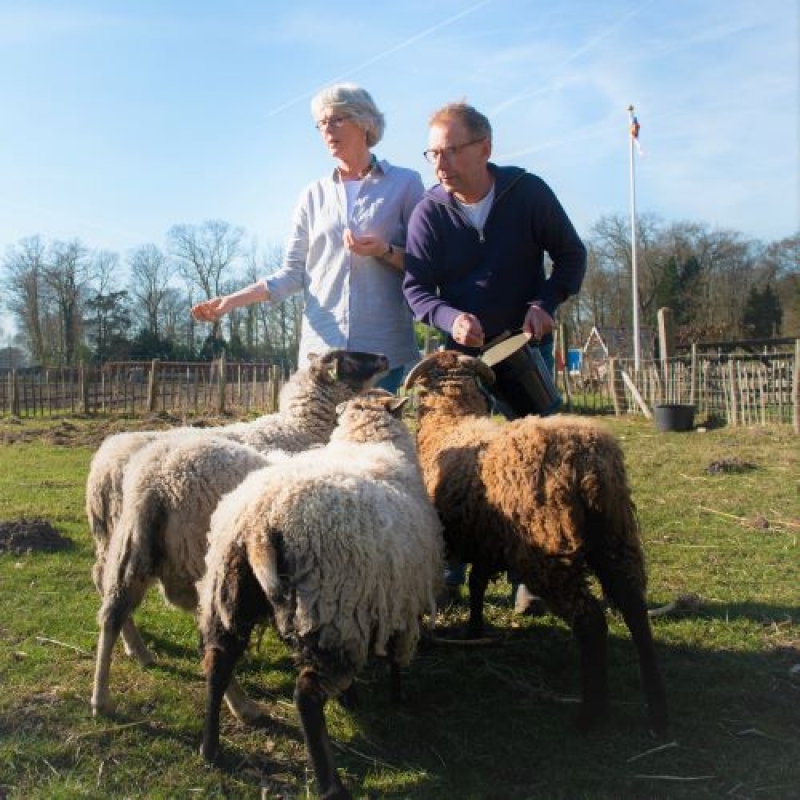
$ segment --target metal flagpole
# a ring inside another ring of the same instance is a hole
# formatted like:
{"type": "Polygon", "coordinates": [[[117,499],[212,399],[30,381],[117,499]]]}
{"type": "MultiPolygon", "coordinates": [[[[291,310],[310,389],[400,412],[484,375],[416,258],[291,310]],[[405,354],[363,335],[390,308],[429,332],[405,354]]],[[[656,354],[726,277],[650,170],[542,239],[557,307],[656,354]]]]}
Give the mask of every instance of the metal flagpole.
{"type": "Polygon", "coordinates": [[[639,129],[639,124],[634,114],[634,106],[628,106],[630,126],[629,133],[630,196],[631,240],[632,294],[633,322],[634,368],[637,374],[640,370],[641,362],[639,316],[639,304],[637,258],[635,184],[635,167],[634,148],[637,141],[639,129]]]}

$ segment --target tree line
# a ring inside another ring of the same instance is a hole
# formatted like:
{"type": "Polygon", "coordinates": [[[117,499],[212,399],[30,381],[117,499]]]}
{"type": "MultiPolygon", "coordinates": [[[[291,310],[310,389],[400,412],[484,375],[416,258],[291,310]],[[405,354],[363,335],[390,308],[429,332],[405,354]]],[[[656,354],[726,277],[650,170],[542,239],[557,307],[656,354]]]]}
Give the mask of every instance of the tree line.
{"type": "MultiPolygon", "coordinates": [[[[279,246],[260,247],[255,239],[248,239],[244,230],[219,219],[196,224],[179,224],[168,229],[163,247],[147,243],[124,253],[91,249],[78,240],[49,242],[39,235],[25,238],[7,247],[0,272],[5,307],[14,317],[19,332],[13,344],[25,350],[32,364],[50,366],[137,359],[208,360],[225,351],[230,359],[273,361],[295,367],[302,312],[302,299],[298,294],[280,304],[260,304],[235,311],[213,326],[194,322],[189,311],[195,302],[231,291],[272,273],[279,265],[283,254],[279,246]]],[[[672,308],[681,340],[693,341],[797,335],[800,330],[800,232],[769,244],[697,222],[668,223],[650,214],[637,219],[637,266],[641,325],[655,328],[658,308],[672,308]]],[[[563,306],[559,314],[575,343],[584,341],[592,327],[631,328],[631,223],[621,216],[605,216],[593,226],[588,237],[589,266],[581,293],[563,306]]]]}

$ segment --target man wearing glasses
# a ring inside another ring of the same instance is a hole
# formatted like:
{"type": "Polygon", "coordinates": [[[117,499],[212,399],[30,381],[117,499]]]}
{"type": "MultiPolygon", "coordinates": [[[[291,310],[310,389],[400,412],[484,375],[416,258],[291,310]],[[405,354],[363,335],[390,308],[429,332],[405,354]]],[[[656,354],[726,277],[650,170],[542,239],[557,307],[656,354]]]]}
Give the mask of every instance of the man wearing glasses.
{"type": "MultiPolygon", "coordinates": [[[[429,148],[423,153],[434,168],[439,184],[427,191],[412,213],[408,227],[403,292],[416,318],[447,334],[447,346],[476,356],[484,345],[504,333],[522,329],[538,346],[547,367],[552,371],[554,314],[559,304],[580,290],[586,268],[586,249],[552,190],[543,180],[521,168],[491,164],[492,132],[488,118],[465,102],[447,104],[432,115],[429,124],[429,148]],[[544,253],[553,261],[549,276],[545,272],[544,253]]],[[[457,596],[458,586],[464,582],[463,565],[452,564],[446,575],[451,597],[457,596]]],[[[523,591],[517,597],[517,611],[522,613],[531,596],[523,591]]],[[[504,412],[513,417],[519,413],[505,407],[504,412]]]]}
{"type": "Polygon", "coordinates": [[[541,179],[519,167],[500,167],[490,162],[493,137],[487,117],[465,103],[452,103],[436,111],[430,119],[429,147],[424,154],[434,167],[439,184],[428,190],[413,212],[409,224],[405,261],[404,294],[416,318],[448,334],[448,347],[472,353],[503,332],[522,329],[545,346],[551,340],[556,307],[580,289],[586,268],[586,249],[552,190],[541,179]],[[547,252],[553,264],[551,274],[546,277],[543,253],[547,252]]]}

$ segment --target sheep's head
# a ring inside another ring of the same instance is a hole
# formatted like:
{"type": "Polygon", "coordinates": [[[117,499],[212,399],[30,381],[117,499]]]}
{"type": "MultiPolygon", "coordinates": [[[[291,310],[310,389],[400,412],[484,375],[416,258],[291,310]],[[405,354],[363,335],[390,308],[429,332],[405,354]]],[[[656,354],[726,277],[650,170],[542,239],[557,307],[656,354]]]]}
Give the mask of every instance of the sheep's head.
{"type": "Polygon", "coordinates": [[[479,388],[478,380],[489,386],[496,380],[493,371],[482,360],[454,351],[440,351],[427,356],[412,369],[406,378],[404,386],[406,391],[416,390],[423,403],[426,394],[449,399],[457,406],[457,410],[463,413],[485,414],[489,405],[479,388]]]}
{"type": "Polygon", "coordinates": [[[379,388],[372,388],[337,406],[338,425],[331,439],[344,439],[361,442],[396,440],[400,438],[410,438],[410,434],[402,420],[402,410],[409,397],[398,397],[391,393],[379,388]]]}
{"type": "Polygon", "coordinates": [[[385,375],[389,369],[389,363],[386,357],[380,354],[343,350],[337,349],[320,356],[315,354],[309,354],[310,372],[318,378],[321,382],[331,384],[341,384],[349,389],[351,394],[357,393],[368,387],[374,386],[375,382],[385,375]]]}

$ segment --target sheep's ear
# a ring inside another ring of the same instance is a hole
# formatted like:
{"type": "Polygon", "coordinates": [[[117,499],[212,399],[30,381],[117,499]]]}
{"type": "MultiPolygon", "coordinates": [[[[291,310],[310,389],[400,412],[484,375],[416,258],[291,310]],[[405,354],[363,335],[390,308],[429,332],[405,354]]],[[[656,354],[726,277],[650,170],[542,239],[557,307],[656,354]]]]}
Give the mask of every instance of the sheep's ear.
{"type": "Polygon", "coordinates": [[[401,415],[403,408],[410,398],[406,395],[401,397],[394,397],[387,402],[387,409],[392,415],[399,418],[401,415]]]}

